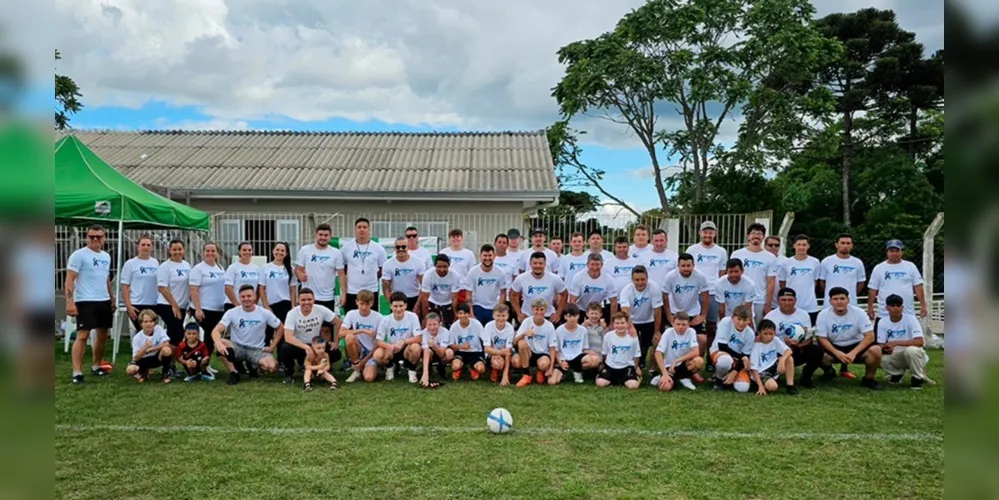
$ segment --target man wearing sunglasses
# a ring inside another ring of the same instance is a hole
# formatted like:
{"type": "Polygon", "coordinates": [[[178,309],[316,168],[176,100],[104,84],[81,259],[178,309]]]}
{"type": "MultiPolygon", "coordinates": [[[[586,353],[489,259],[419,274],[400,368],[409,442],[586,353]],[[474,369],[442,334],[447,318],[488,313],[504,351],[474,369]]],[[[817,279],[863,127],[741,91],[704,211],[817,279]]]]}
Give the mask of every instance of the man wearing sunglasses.
{"type": "Polygon", "coordinates": [[[405,238],[400,237],[395,240],[394,246],[395,256],[384,264],[382,274],[382,281],[383,293],[385,297],[389,297],[395,292],[405,293],[408,311],[416,312],[420,292],[420,288],[426,266],[424,262],[417,258],[413,257],[409,254],[407,242],[405,238]]]}
{"type": "Polygon", "coordinates": [[[413,226],[408,226],[405,231],[405,239],[407,246],[407,251],[410,256],[416,258],[424,263],[424,271],[430,270],[433,264],[432,256],[429,250],[419,245],[419,237],[417,229],[413,226]]]}
{"type": "Polygon", "coordinates": [[[732,253],[732,258],[743,261],[744,273],[756,286],[756,291],[753,306],[753,317],[756,322],[765,316],[771,308],[776,286],[777,260],[773,254],[764,250],[763,245],[766,229],[761,223],[752,223],[747,230],[747,246],[732,253]]]}
{"type": "Polygon", "coordinates": [[[91,373],[96,376],[103,376],[107,373],[101,364],[103,358],[108,331],[112,326],[115,307],[112,282],[110,278],[111,256],[103,250],[106,234],[103,226],[95,225],[87,229],[87,245],[71,254],[67,266],[67,274],[64,287],[66,299],[66,313],[77,318],[77,334],[72,350],[73,384],[80,384],[84,383],[83,360],[91,330],[96,331],[97,335],[93,345],[93,361],[91,373]]]}

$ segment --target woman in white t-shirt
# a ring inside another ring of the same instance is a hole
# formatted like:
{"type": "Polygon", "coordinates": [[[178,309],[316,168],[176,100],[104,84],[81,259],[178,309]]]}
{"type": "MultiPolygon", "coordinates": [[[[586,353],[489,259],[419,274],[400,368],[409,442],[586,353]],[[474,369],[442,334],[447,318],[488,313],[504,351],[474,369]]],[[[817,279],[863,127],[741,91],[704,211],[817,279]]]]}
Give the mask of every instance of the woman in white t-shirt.
{"type": "Polygon", "coordinates": [[[238,245],[238,260],[234,262],[226,269],[225,278],[225,301],[224,310],[227,311],[239,305],[238,290],[245,285],[251,285],[256,291],[260,282],[260,267],[251,262],[253,255],[253,247],[251,243],[243,241],[238,245]]]}
{"type": "MultiPolygon", "coordinates": [[[[288,244],[284,242],[276,242],[272,249],[272,261],[263,266],[259,281],[259,299],[264,308],[274,313],[283,323],[295,300],[297,281],[291,263],[291,258],[288,244]]],[[[266,332],[265,343],[270,344],[274,331],[268,326],[266,332]]]]}
{"type": "Polygon", "coordinates": [[[130,319],[136,331],[141,328],[138,315],[142,310],[155,310],[158,298],[157,273],[159,262],[152,256],[153,240],[149,235],[141,235],[137,245],[137,256],[126,261],[122,269],[120,281],[121,287],[121,296],[125,304],[130,319]]]}
{"type": "Polygon", "coordinates": [[[204,246],[202,252],[203,260],[191,269],[189,283],[189,289],[191,305],[191,313],[205,334],[204,341],[210,353],[214,353],[214,343],[211,334],[220,321],[224,313],[225,293],[225,271],[217,262],[218,252],[216,244],[208,242],[204,246]]]}
{"type": "Polygon", "coordinates": [[[177,348],[184,339],[184,318],[190,302],[190,291],[189,287],[191,266],[185,259],[185,247],[183,242],[177,238],[169,242],[169,259],[161,263],[157,272],[157,284],[159,295],[157,302],[156,311],[166,326],[166,330],[172,345],[177,348]]]}

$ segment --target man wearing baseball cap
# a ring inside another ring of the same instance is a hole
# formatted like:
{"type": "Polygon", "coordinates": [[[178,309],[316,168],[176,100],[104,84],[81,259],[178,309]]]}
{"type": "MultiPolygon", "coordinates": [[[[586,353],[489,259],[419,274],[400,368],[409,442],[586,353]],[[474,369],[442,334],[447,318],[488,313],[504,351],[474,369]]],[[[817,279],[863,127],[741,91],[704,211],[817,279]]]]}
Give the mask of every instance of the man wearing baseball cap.
{"type": "Polygon", "coordinates": [[[887,242],[887,260],[875,266],[870,276],[867,311],[870,318],[875,321],[875,330],[879,320],[890,316],[884,299],[892,294],[902,297],[904,313],[915,315],[913,293],[920,303],[920,317],[924,318],[929,314],[924,294],[923,279],[915,264],[902,258],[904,246],[902,240],[894,239],[887,242]]]}
{"type": "Polygon", "coordinates": [[[706,343],[700,346],[702,352],[706,352],[713,340],[716,327],[719,317],[719,304],[715,299],[715,285],[721,277],[726,274],[725,265],[728,259],[728,254],[726,250],[715,243],[717,232],[717,228],[714,222],[707,220],[700,225],[700,232],[701,242],[690,246],[685,251],[694,258],[694,268],[707,278],[709,289],[709,308],[706,312],[705,339],[706,343]]]}
{"type": "Polygon", "coordinates": [[[521,243],[523,240],[520,229],[514,228],[510,228],[506,233],[508,240],[507,254],[510,262],[514,263],[514,268],[512,271],[511,280],[520,274],[520,261],[524,256],[525,252],[521,247],[521,243]]]}

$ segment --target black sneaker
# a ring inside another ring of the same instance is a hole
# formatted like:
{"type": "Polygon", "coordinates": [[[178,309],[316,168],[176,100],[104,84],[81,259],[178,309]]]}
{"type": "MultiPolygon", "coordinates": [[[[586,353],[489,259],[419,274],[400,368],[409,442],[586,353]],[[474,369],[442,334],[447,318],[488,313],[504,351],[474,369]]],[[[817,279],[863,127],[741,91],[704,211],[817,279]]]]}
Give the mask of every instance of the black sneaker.
{"type": "Polygon", "coordinates": [[[726,389],[726,388],[722,381],[716,378],[714,383],[714,387],[713,387],[715,391],[722,391],[726,389]]]}
{"type": "Polygon", "coordinates": [[[230,372],[229,377],[227,383],[229,385],[235,385],[239,383],[241,378],[239,374],[236,372],[230,372]]]}
{"type": "Polygon", "coordinates": [[[885,389],[883,385],[882,385],[872,378],[868,379],[869,378],[863,378],[860,383],[860,385],[869,389],[876,391],[880,391],[885,389]]]}
{"type": "Polygon", "coordinates": [[[795,386],[786,386],[786,391],[788,395],[797,395],[800,393],[799,392],[795,386]]]}
{"type": "Polygon", "coordinates": [[[910,389],[915,390],[921,390],[925,383],[924,379],[916,377],[911,377],[910,384],[910,389]]]}
{"type": "Polygon", "coordinates": [[[837,373],[832,370],[823,372],[823,375],[821,375],[819,380],[824,383],[830,382],[836,379],[837,373]]]}
{"type": "Polygon", "coordinates": [[[82,385],[84,382],[84,376],[81,374],[77,374],[79,375],[74,375],[72,378],[72,383],[75,385],[82,385]]]}
{"type": "Polygon", "coordinates": [[[95,367],[97,368],[92,368],[92,375],[100,377],[106,376],[108,374],[107,373],[104,369],[100,367],[95,367]]]}
{"type": "Polygon", "coordinates": [[[248,371],[248,375],[250,379],[257,379],[261,376],[258,369],[254,367],[250,367],[247,371],[248,371]]]}
{"type": "Polygon", "coordinates": [[[810,378],[806,378],[808,379],[803,379],[800,381],[800,385],[805,388],[808,389],[814,389],[815,385],[812,379],[810,378]]]}
{"type": "Polygon", "coordinates": [[[284,379],[283,383],[286,384],[294,384],[294,378],[291,376],[285,376],[284,379]]]}
{"type": "Polygon", "coordinates": [[[901,374],[899,375],[894,375],[890,376],[889,380],[889,384],[894,385],[899,385],[903,379],[903,375],[901,374]]]}

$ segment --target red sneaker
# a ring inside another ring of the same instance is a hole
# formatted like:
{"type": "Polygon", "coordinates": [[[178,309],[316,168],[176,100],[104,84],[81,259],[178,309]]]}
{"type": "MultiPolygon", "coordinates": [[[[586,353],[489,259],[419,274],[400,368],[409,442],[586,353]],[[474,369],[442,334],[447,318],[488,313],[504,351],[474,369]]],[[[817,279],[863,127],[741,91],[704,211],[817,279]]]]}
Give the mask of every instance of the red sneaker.
{"type": "Polygon", "coordinates": [[[694,373],[691,378],[694,383],[696,384],[700,384],[704,382],[704,378],[698,373],[694,373]]]}
{"type": "Polygon", "coordinates": [[[857,378],[856,375],[849,371],[842,371],[841,373],[840,371],[840,376],[847,379],[854,380],[857,378]]]}
{"type": "Polygon", "coordinates": [[[462,370],[460,369],[458,370],[454,370],[452,373],[452,377],[454,381],[458,381],[461,377],[462,375],[462,370]]]}
{"type": "Polygon", "coordinates": [[[500,374],[499,370],[493,369],[491,371],[490,378],[490,382],[494,383],[498,383],[500,375],[500,374]]]}
{"type": "Polygon", "coordinates": [[[475,381],[479,379],[481,374],[476,370],[473,367],[469,372],[471,380],[475,381]]]}
{"type": "Polygon", "coordinates": [[[528,375],[523,375],[521,379],[517,382],[516,387],[525,387],[532,384],[533,382],[532,378],[528,375]]]}
{"type": "Polygon", "coordinates": [[[546,378],[544,374],[541,370],[538,370],[536,374],[535,381],[539,384],[545,384],[546,380],[546,378]]]}

